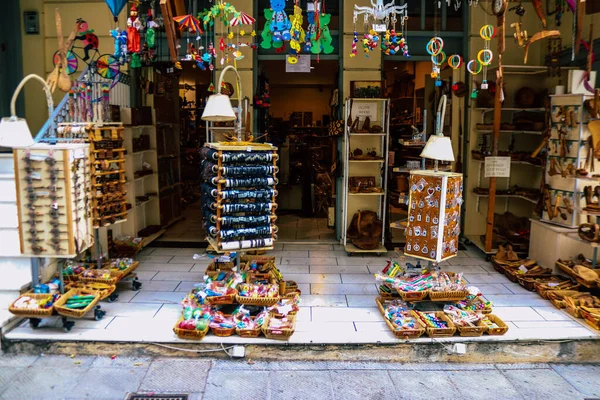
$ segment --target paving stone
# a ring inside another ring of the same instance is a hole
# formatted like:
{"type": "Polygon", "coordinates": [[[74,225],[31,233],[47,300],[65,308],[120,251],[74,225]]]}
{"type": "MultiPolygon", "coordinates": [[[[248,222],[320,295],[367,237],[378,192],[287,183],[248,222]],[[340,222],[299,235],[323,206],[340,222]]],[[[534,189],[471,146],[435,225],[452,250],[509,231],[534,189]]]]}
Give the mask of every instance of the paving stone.
{"type": "Polygon", "coordinates": [[[552,365],[553,370],[556,372],[571,385],[581,393],[586,396],[593,396],[600,397],[600,381],[598,378],[600,375],[600,366],[584,365],[574,365],[558,364],[556,365],[552,365]]]}
{"type": "Polygon", "coordinates": [[[16,367],[0,367],[0,395],[2,395],[13,382],[16,377],[26,371],[26,367],[24,366],[20,367],[16,367]]]}
{"type": "Polygon", "coordinates": [[[301,305],[308,307],[348,307],[346,296],[342,295],[306,295],[302,294],[301,299],[301,305]]]}
{"type": "Polygon", "coordinates": [[[296,245],[290,244],[286,244],[282,247],[284,251],[303,251],[308,250],[312,252],[314,251],[318,251],[330,253],[333,249],[333,245],[307,245],[309,244],[304,245],[300,244],[296,245]]]}
{"type": "Polygon", "coordinates": [[[369,258],[365,257],[361,258],[349,257],[337,257],[338,265],[355,266],[379,266],[384,267],[386,263],[386,258],[384,257],[369,258]]]}
{"type": "Polygon", "coordinates": [[[94,368],[87,371],[72,392],[67,394],[76,398],[111,399],[125,398],[126,393],[136,392],[147,371],[143,368],[119,368],[114,367],[110,368],[94,368]]]}
{"type": "Polygon", "coordinates": [[[486,262],[486,261],[479,258],[453,258],[448,260],[448,263],[453,266],[474,266],[491,265],[491,263],[486,262]]]}
{"type": "Polygon", "coordinates": [[[204,395],[204,400],[220,400],[224,399],[233,400],[244,400],[265,399],[267,391],[269,371],[211,371],[206,383],[206,389],[204,395]]]}
{"type": "Polygon", "coordinates": [[[315,399],[324,400],[335,399],[330,374],[319,371],[272,371],[270,374],[270,381],[269,388],[272,399],[285,399],[296,400],[315,399]]]}
{"type": "Polygon", "coordinates": [[[341,277],[342,283],[346,284],[361,283],[376,283],[375,278],[373,275],[360,274],[341,274],[341,277]]]}
{"type": "Polygon", "coordinates": [[[466,371],[454,372],[450,371],[448,373],[453,382],[463,397],[472,400],[487,400],[497,398],[500,393],[503,400],[522,400],[523,398],[510,384],[508,380],[504,377],[500,371],[485,371],[484,373],[477,371],[466,371]]]}
{"type": "Polygon", "coordinates": [[[532,294],[496,294],[487,292],[481,288],[481,291],[488,300],[492,301],[494,306],[501,307],[512,307],[516,306],[521,307],[533,307],[537,308],[543,306],[547,306],[549,301],[542,298],[538,295],[532,294]]]}
{"type": "Polygon", "coordinates": [[[112,360],[110,356],[98,356],[94,361],[91,366],[93,368],[127,368],[131,367],[138,368],[143,370],[147,370],[152,362],[152,358],[148,357],[122,357],[117,355],[118,356],[112,360]],[[137,363],[142,363],[142,365],[136,366],[137,363]]]}
{"type": "Polygon", "coordinates": [[[70,369],[67,372],[64,368],[56,367],[32,368],[20,371],[24,373],[17,374],[2,395],[2,399],[19,400],[44,400],[63,399],[70,393],[81,380],[87,371],[87,368],[70,369]]]}
{"type": "Polygon", "coordinates": [[[154,281],[196,281],[198,282],[203,281],[204,273],[192,272],[177,272],[161,271],[156,274],[152,279],[154,281]]]}
{"type": "Polygon", "coordinates": [[[583,396],[572,386],[553,370],[549,369],[535,369],[526,371],[520,370],[504,370],[503,374],[517,391],[526,399],[541,399],[564,400],[583,400],[583,396]]]}
{"type": "Polygon", "coordinates": [[[40,368],[73,369],[84,369],[91,366],[97,357],[93,356],[79,356],[74,353],[74,357],[59,355],[47,355],[38,357],[31,365],[37,369],[40,368]]]}
{"type": "Polygon", "coordinates": [[[501,318],[504,321],[543,321],[544,319],[540,314],[536,313],[534,309],[530,307],[498,307],[494,306],[493,310],[494,314],[501,318]]]}
{"type": "MultiPolygon", "coordinates": [[[[141,291],[158,291],[173,292],[180,283],[179,281],[157,281],[143,280],[145,281],[139,280],[142,284],[141,291]]],[[[118,288],[126,287],[129,288],[131,287],[131,283],[127,283],[119,284],[118,288]]],[[[120,294],[123,292],[119,291],[118,293],[120,294]]]]}
{"type": "Polygon", "coordinates": [[[495,365],[497,369],[502,370],[510,370],[517,369],[515,370],[526,369],[547,369],[551,368],[549,364],[545,363],[508,363],[506,364],[497,364],[495,365]]]}
{"type": "Polygon", "coordinates": [[[492,274],[480,273],[468,273],[470,274],[465,274],[464,278],[472,285],[485,284],[512,284],[504,275],[496,273],[492,274]]]}
{"type": "Polygon", "coordinates": [[[350,321],[354,322],[357,321],[380,322],[382,317],[377,308],[342,308],[320,307],[314,307],[312,310],[312,321],[332,322],[341,321],[350,321]]]}
{"type": "Polygon", "coordinates": [[[317,273],[340,274],[344,273],[357,274],[370,274],[369,270],[367,266],[351,265],[352,266],[344,265],[337,266],[335,265],[310,265],[310,274],[317,273]]]}
{"type": "Polygon", "coordinates": [[[206,379],[211,365],[211,361],[207,361],[188,359],[163,359],[153,361],[148,371],[141,384],[140,391],[164,392],[204,392],[206,379]],[[193,372],[193,378],[189,374],[193,372]],[[185,372],[184,376],[180,375],[185,372]]]}
{"type": "Polygon", "coordinates": [[[372,307],[376,304],[375,299],[373,295],[346,295],[347,302],[349,307],[372,307]]]}
{"type": "Polygon", "coordinates": [[[362,371],[331,371],[330,375],[336,399],[353,400],[378,399],[376,400],[396,399],[397,395],[393,385],[389,384],[389,376],[387,371],[369,371],[367,374],[362,371]]]}
{"type": "Polygon", "coordinates": [[[134,258],[141,263],[156,263],[165,264],[169,262],[173,257],[174,256],[164,255],[138,255],[134,258]]]}
{"type": "Polygon", "coordinates": [[[185,293],[177,292],[159,292],[147,291],[143,290],[136,297],[132,299],[130,303],[158,303],[162,304],[169,303],[174,303],[179,304],[184,297],[185,297],[185,293]]]}
{"type": "Polygon", "coordinates": [[[27,367],[35,362],[38,357],[37,355],[26,355],[4,354],[0,354],[0,367],[27,367]]]}
{"type": "Polygon", "coordinates": [[[432,371],[425,373],[418,371],[390,371],[391,381],[398,395],[398,399],[407,400],[430,400],[434,398],[437,400],[453,400],[461,398],[470,399],[469,397],[462,397],[454,385],[448,373],[444,371],[432,371]]]}
{"type": "MultiPolygon", "coordinates": [[[[535,307],[535,311],[542,316],[545,320],[550,321],[572,321],[572,319],[566,311],[557,309],[553,307],[543,306],[545,307],[535,307]]],[[[548,305],[547,301],[545,305],[548,305]]]]}

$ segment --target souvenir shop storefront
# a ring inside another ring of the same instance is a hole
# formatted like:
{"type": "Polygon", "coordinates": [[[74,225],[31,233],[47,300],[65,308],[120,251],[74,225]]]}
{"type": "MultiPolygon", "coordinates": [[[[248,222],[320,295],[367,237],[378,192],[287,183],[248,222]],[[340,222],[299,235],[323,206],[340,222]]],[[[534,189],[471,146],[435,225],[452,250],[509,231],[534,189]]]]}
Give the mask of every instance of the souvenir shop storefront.
{"type": "Polygon", "coordinates": [[[459,335],[464,342],[598,338],[599,316],[596,213],[599,198],[593,182],[600,103],[595,87],[593,18],[595,6],[558,19],[546,10],[503,2],[410,2],[263,1],[143,1],[133,4],[105,3],[60,5],[40,0],[38,15],[46,15],[37,34],[22,29],[23,58],[33,50],[37,39],[59,36],[58,45],[44,40],[46,65],[23,65],[26,80],[16,89],[10,114],[0,125],[0,145],[13,151],[4,157],[15,167],[11,200],[18,219],[6,236],[14,245],[4,256],[31,261],[31,284],[20,287],[7,305],[6,343],[32,340],[185,343],[196,340],[211,343],[398,343],[409,339],[424,344],[459,335]],[[15,101],[26,81],[25,120],[16,118],[15,101]],[[571,26],[588,45],[569,48],[571,26]],[[547,241],[557,244],[550,254],[547,241]]]}

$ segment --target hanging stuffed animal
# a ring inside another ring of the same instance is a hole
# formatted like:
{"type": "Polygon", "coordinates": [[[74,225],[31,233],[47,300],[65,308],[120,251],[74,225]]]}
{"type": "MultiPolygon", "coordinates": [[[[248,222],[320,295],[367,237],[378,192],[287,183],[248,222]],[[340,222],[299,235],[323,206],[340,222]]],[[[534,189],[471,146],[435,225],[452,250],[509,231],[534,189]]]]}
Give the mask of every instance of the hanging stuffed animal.
{"type": "Polygon", "coordinates": [[[115,40],[114,45],[114,52],[113,56],[122,64],[126,62],[127,58],[127,31],[120,31],[118,28],[114,30],[110,30],[111,37],[115,40]]]}
{"type": "Polygon", "coordinates": [[[290,30],[291,28],[291,23],[285,11],[286,1],[284,0],[270,0],[271,9],[274,11],[270,24],[270,29],[273,34],[273,42],[289,41],[291,38],[290,30]]]}
{"type": "Polygon", "coordinates": [[[138,16],[137,5],[133,4],[130,10],[130,16],[127,21],[128,52],[133,54],[135,53],[139,53],[141,48],[140,41],[140,31],[142,28],[142,24],[138,16]]]}
{"type": "Polygon", "coordinates": [[[302,48],[301,43],[305,42],[306,35],[304,30],[302,27],[303,22],[302,9],[298,6],[294,5],[294,15],[290,17],[291,25],[292,23],[291,32],[291,38],[290,42],[291,54],[297,54],[301,52],[302,48]]]}
{"type": "Polygon", "coordinates": [[[97,50],[99,45],[99,41],[98,36],[94,34],[94,30],[89,30],[87,22],[79,18],[77,21],[79,25],[79,30],[78,34],[75,39],[82,42],[85,56],[82,60],[85,62],[90,59],[89,50],[97,50]]]}
{"type": "Polygon", "coordinates": [[[146,21],[146,28],[147,26],[145,38],[148,45],[149,49],[154,49],[156,46],[156,33],[155,29],[160,26],[154,21],[151,8],[148,10],[146,21]]]}
{"type": "Polygon", "coordinates": [[[314,54],[330,54],[334,51],[334,47],[332,45],[332,39],[328,25],[331,20],[331,14],[321,14],[319,18],[319,22],[320,28],[315,35],[312,46],[311,51],[314,54]]]}
{"type": "Polygon", "coordinates": [[[313,39],[316,35],[315,14],[314,7],[314,3],[309,3],[307,11],[307,16],[308,26],[306,32],[306,40],[303,49],[304,52],[311,52],[313,44],[313,39]]]}

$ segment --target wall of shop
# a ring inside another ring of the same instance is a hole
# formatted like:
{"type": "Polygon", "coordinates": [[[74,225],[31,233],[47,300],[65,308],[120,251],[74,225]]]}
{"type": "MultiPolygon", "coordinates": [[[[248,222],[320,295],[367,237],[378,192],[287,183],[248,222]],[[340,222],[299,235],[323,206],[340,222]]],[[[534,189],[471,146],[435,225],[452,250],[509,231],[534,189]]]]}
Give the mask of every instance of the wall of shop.
{"type": "MultiPolygon", "coordinates": [[[[40,35],[25,35],[23,26],[21,25],[23,76],[34,73],[44,77],[53,70],[52,55],[58,50],[55,16],[55,9],[59,8],[62,21],[63,38],[68,37],[78,17],[82,18],[88,22],[90,29],[94,30],[99,39],[101,53],[112,53],[114,49],[114,42],[108,32],[115,27],[112,16],[104,0],[71,0],[58,2],[50,0],[20,0],[20,19],[25,11],[35,11],[39,13],[40,29],[40,35]]],[[[45,98],[41,94],[39,86],[30,84],[24,88],[25,104],[25,113],[30,129],[35,134],[42,126],[47,119],[47,107],[45,98]]],[[[61,100],[65,94],[57,89],[54,95],[55,105],[61,100]]],[[[127,12],[123,11],[119,19],[121,28],[125,28],[127,12]]],[[[86,66],[80,60],[79,65],[80,70],[86,66]]]]}

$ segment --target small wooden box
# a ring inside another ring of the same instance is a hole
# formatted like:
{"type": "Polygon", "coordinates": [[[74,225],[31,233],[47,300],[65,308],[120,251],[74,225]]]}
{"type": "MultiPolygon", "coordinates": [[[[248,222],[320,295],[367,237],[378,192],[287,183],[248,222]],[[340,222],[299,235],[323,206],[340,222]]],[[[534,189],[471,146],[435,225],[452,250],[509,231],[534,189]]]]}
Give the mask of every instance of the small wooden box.
{"type": "Polygon", "coordinates": [[[463,182],[462,174],[424,170],[411,172],[409,183],[409,218],[406,230],[406,245],[403,254],[434,262],[439,262],[457,255],[458,251],[460,230],[460,215],[462,202],[463,182]]]}
{"type": "Polygon", "coordinates": [[[36,257],[49,257],[72,258],[93,245],[93,232],[89,215],[91,186],[88,144],[59,144],[55,145],[37,144],[29,148],[14,149],[14,159],[21,254],[36,257]]]}

